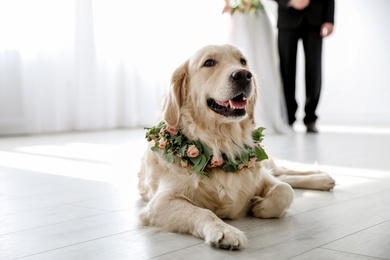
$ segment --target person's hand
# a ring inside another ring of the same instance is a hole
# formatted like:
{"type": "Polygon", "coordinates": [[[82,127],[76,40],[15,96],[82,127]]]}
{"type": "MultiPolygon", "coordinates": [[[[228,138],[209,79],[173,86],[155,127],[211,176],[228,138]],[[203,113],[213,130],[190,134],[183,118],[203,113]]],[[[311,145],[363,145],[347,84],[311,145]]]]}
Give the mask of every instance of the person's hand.
{"type": "Polygon", "coordinates": [[[290,0],[289,2],[289,6],[297,10],[302,10],[306,8],[310,3],[310,0],[290,0]]]}
{"type": "Polygon", "coordinates": [[[228,0],[225,0],[225,4],[222,11],[222,14],[226,13],[230,13],[230,8],[231,10],[230,5],[228,0]]]}
{"type": "Polygon", "coordinates": [[[323,23],[320,30],[320,35],[323,39],[324,38],[330,35],[331,33],[332,35],[333,29],[333,24],[328,22],[324,23],[323,23]]]}

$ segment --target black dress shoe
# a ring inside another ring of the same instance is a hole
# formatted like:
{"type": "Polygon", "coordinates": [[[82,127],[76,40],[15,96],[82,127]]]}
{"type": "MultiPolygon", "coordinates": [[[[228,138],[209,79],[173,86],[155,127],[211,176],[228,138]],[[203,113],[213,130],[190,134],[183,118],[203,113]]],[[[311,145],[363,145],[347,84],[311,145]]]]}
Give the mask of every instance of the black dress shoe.
{"type": "Polygon", "coordinates": [[[315,122],[310,123],[306,124],[306,127],[307,133],[318,133],[318,130],[315,125],[315,122]]]}

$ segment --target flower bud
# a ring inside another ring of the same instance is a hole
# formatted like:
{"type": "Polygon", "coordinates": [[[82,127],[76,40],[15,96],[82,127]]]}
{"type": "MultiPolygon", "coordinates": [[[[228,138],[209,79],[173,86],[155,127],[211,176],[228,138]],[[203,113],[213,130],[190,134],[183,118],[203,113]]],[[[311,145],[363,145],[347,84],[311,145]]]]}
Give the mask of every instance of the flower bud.
{"type": "Polygon", "coordinates": [[[199,151],[197,147],[194,145],[190,145],[187,150],[187,156],[190,157],[197,157],[199,155],[199,151]]]}

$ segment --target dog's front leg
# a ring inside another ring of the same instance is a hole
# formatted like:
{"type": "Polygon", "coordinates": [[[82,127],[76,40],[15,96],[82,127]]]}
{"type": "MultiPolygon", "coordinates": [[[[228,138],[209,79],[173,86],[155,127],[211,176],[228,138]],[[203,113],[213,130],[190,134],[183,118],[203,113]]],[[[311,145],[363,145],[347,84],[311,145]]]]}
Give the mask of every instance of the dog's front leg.
{"type": "Polygon", "coordinates": [[[198,207],[183,195],[173,193],[167,191],[156,194],[145,209],[141,214],[142,223],[145,225],[158,227],[171,232],[188,233],[205,240],[205,242],[219,248],[234,250],[246,247],[248,243],[244,233],[238,229],[224,222],[214,213],[210,210],[198,207]]]}
{"type": "Polygon", "coordinates": [[[289,184],[282,182],[278,180],[274,177],[264,170],[262,174],[261,186],[262,188],[257,196],[255,196],[251,199],[252,207],[252,212],[255,217],[264,218],[272,218],[281,217],[290,206],[292,204],[294,197],[294,192],[292,188],[289,184]]]}

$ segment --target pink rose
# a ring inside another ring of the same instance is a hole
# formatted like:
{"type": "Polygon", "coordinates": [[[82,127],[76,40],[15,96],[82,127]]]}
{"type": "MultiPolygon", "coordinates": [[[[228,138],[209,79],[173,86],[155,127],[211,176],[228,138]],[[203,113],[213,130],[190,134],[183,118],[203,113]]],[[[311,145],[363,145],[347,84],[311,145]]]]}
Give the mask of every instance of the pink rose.
{"type": "Polygon", "coordinates": [[[249,159],[251,160],[248,161],[248,168],[250,168],[254,166],[256,162],[256,159],[257,158],[253,157],[249,159]]]}
{"type": "Polygon", "coordinates": [[[158,141],[159,145],[158,146],[163,149],[166,147],[167,141],[163,138],[162,138],[158,141]]]}
{"type": "Polygon", "coordinates": [[[177,128],[173,126],[167,125],[167,129],[166,130],[172,135],[176,135],[178,133],[178,129],[177,128]]]}
{"type": "Polygon", "coordinates": [[[165,132],[165,128],[161,128],[159,134],[160,136],[164,136],[165,132]]]}
{"type": "Polygon", "coordinates": [[[222,157],[217,157],[213,156],[211,160],[211,165],[215,167],[220,166],[223,164],[223,160],[222,157]]]}
{"type": "Polygon", "coordinates": [[[187,150],[187,156],[190,157],[197,157],[199,155],[199,151],[195,145],[190,145],[187,150]]]}
{"type": "Polygon", "coordinates": [[[187,160],[181,160],[180,163],[183,168],[188,168],[189,166],[189,164],[187,160]]]}

